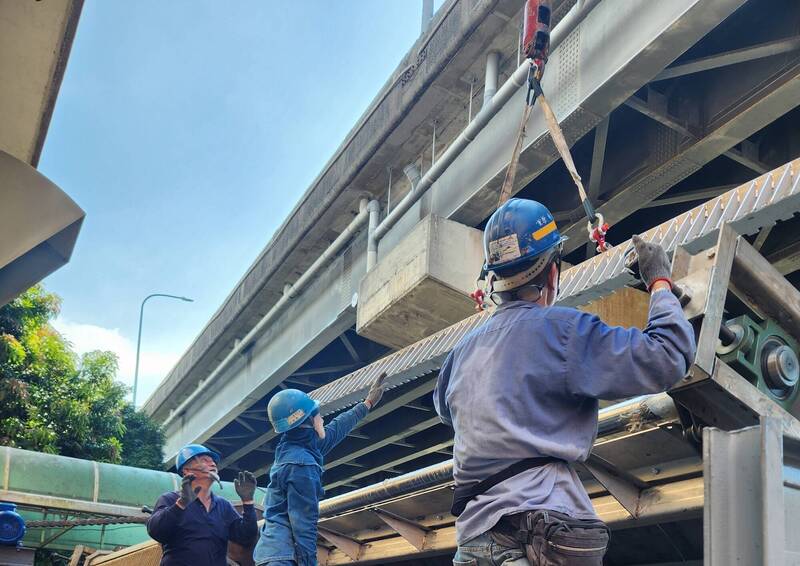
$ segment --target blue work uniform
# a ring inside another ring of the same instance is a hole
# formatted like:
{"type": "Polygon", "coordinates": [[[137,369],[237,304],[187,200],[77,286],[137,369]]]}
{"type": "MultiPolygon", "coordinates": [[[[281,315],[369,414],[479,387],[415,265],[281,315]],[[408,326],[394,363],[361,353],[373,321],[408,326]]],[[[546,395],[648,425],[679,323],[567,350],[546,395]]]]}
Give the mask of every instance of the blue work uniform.
{"type": "Polygon", "coordinates": [[[274,461],[270,470],[270,480],[264,502],[264,522],[253,556],[256,565],[285,566],[316,566],[317,523],[319,514],[319,502],[324,493],[321,480],[325,455],[338,445],[368,412],[368,408],[364,403],[360,403],[338,416],[325,426],[325,439],[320,439],[312,427],[299,427],[283,433],[276,449],[274,461]]]}
{"type": "Polygon", "coordinates": [[[255,539],[258,533],[257,519],[253,505],[244,505],[241,517],[230,502],[212,493],[210,507],[208,511],[198,498],[183,509],[176,505],[179,495],[176,491],[162,494],[156,503],[153,513],[147,521],[147,530],[150,537],[162,544],[163,552],[161,566],[226,566],[227,546],[229,540],[245,546],[251,544],[255,539]]]}
{"type": "Polygon", "coordinates": [[[544,307],[526,300],[503,303],[486,323],[465,336],[447,357],[440,372],[434,393],[435,408],[443,421],[454,428],[454,477],[457,485],[471,486],[525,458],[551,456],[565,461],[527,470],[506,480],[471,500],[455,523],[459,546],[491,530],[503,516],[542,508],[579,519],[597,519],[592,503],[570,463],[587,459],[597,434],[598,399],[617,399],[665,391],[685,375],[695,353],[694,332],[672,293],[665,289],[651,294],[648,323],[644,330],[608,326],[595,315],[564,307],[544,307]]]}

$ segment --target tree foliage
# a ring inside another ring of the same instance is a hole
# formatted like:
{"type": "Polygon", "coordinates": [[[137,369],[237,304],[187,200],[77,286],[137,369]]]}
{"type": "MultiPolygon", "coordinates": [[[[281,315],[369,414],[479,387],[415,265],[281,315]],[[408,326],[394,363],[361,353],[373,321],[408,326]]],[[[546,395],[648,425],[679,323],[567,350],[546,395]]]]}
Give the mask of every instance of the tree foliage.
{"type": "Polygon", "coordinates": [[[142,413],[138,412],[125,400],[127,388],[116,380],[118,364],[115,353],[97,350],[77,357],[69,343],[48,324],[59,313],[60,299],[38,284],[7,305],[0,307],[0,443],[21,448],[105,462],[159,469],[164,438],[158,426],[142,413]]]}
{"type": "Polygon", "coordinates": [[[143,412],[135,410],[131,404],[126,404],[122,413],[125,429],[122,439],[123,450],[121,463],[124,465],[152,469],[161,469],[163,460],[163,447],[165,440],[164,434],[161,428],[143,412]]]}

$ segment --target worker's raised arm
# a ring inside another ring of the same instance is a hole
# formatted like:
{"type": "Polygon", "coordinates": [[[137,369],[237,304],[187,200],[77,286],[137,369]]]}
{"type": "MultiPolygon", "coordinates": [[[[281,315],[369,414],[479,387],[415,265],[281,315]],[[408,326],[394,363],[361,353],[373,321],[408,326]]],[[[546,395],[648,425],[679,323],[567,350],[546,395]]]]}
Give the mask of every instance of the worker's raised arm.
{"type": "Polygon", "coordinates": [[[171,542],[178,533],[178,528],[183,521],[184,511],[176,503],[178,496],[174,493],[167,493],[159,497],[157,501],[153,512],[147,521],[146,525],[149,536],[162,544],[171,542]]]}
{"type": "Polygon", "coordinates": [[[387,377],[386,373],[382,373],[372,384],[367,394],[364,402],[358,404],[351,409],[333,419],[325,428],[325,438],[321,440],[319,448],[323,455],[327,454],[331,450],[343,440],[356,425],[372,409],[379,403],[384,391],[384,381],[387,377]]]}
{"type": "Polygon", "coordinates": [[[361,402],[349,410],[341,414],[332,420],[329,424],[324,427],[325,431],[325,438],[320,440],[319,448],[322,454],[325,455],[341,442],[357,424],[362,419],[366,416],[369,410],[365,403],[361,402]]]}
{"type": "Polygon", "coordinates": [[[600,321],[598,317],[587,314],[578,315],[574,320],[568,348],[568,390],[575,394],[604,399],[611,399],[664,391],[674,385],[686,374],[695,354],[694,331],[684,315],[678,301],[671,291],[669,259],[661,246],[646,242],[637,235],[632,239],[642,281],[651,293],[648,322],[644,330],[610,327],[600,321]]]}
{"type": "Polygon", "coordinates": [[[634,328],[610,327],[594,315],[582,313],[575,318],[569,341],[568,356],[567,387],[570,393],[602,399],[615,399],[664,391],[677,383],[686,373],[693,359],[695,350],[694,334],[691,326],[684,316],[679,302],[668,288],[653,293],[650,303],[648,323],[644,331],[634,328]]]}

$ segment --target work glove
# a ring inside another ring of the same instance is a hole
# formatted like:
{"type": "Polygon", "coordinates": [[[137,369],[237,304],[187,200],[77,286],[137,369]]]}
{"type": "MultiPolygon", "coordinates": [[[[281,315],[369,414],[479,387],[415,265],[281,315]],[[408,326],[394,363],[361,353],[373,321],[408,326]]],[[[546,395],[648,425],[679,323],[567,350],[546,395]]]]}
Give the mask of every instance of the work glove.
{"type": "Polygon", "coordinates": [[[671,273],[671,267],[669,259],[663,248],[658,244],[646,242],[637,235],[632,236],[633,249],[628,251],[626,259],[626,264],[634,273],[634,276],[638,270],[638,276],[645,285],[648,291],[651,289],[654,283],[659,280],[663,280],[669,283],[672,288],[671,273]]]}
{"type": "Polygon", "coordinates": [[[255,492],[257,485],[257,481],[255,475],[248,471],[240,471],[238,476],[234,481],[234,487],[242,502],[253,502],[255,492]]]}
{"type": "Polygon", "coordinates": [[[192,481],[197,477],[192,474],[188,474],[183,477],[181,484],[180,495],[177,502],[180,507],[184,509],[189,505],[196,500],[201,487],[199,485],[195,488],[192,487],[192,481]]]}
{"type": "Polygon", "coordinates": [[[384,390],[384,382],[387,376],[387,373],[382,373],[375,381],[370,388],[366,397],[365,402],[370,410],[376,406],[382,397],[384,390]]]}

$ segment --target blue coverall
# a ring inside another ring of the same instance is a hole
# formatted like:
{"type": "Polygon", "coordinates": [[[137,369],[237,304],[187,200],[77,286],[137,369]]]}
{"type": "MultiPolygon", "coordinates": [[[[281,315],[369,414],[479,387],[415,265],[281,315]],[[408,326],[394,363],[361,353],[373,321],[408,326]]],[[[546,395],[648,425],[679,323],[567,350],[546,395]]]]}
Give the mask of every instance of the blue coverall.
{"type": "Polygon", "coordinates": [[[454,477],[457,485],[472,485],[527,457],[552,456],[565,461],[552,463],[515,475],[470,501],[456,523],[457,543],[474,550],[485,547],[484,551],[459,552],[457,558],[491,564],[479,557],[480,552],[491,554],[488,533],[504,515],[543,508],[579,519],[596,519],[595,511],[575,471],[565,462],[583,461],[588,457],[597,433],[598,399],[616,399],[664,391],[684,377],[695,353],[694,333],[675,297],[667,289],[652,294],[647,327],[643,330],[608,326],[595,315],[564,307],[543,307],[532,302],[516,301],[502,304],[488,321],[461,340],[445,360],[434,391],[434,404],[443,421],[455,428],[454,477]]]}
{"type": "Polygon", "coordinates": [[[239,515],[231,503],[224,498],[211,494],[211,505],[208,511],[200,500],[196,499],[183,510],[175,504],[180,495],[174,491],[162,495],[156,503],[153,513],[147,521],[147,530],[150,537],[161,543],[163,548],[162,566],[226,566],[227,546],[229,540],[246,546],[252,543],[258,533],[256,515],[253,505],[243,505],[243,516],[239,515]]]}
{"type": "Polygon", "coordinates": [[[283,433],[276,450],[264,504],[264,522],[253,558],[257,565],[268,564],[272,566],[317,566],[316,552],[318,509],[319,501],[324,493],[321,480],[325,455],[344,439],[347,435],[368,412],[367,404],[360,403],[335,418],[325,428],[325,439],[320,439],[312,427],[299,427],[283,433]]]}

